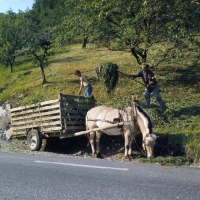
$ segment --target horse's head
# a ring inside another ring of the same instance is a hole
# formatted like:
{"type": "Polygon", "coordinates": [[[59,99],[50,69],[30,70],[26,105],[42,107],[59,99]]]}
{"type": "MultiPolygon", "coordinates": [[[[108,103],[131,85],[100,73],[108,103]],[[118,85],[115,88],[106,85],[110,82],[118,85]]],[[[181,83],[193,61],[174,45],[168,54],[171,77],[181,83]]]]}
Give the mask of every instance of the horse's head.
{"type": "Polygon", "coordinates": [[[151,133],[153,134],[147,134],[145,138],[143,140],[143,148],[146,152],[148,158],[153,158],[154,156],[154,147],[156,143],[156,138],[157,138],[155,134],[151,133]]]}
{"type": "Polygon", "coordinates": [[[136,105],[136,107],[137,113],[136,111],[137,120],[139,127],[140,131],[142,132],[143,138],[143,148],[146,152],[148,158],[150,158],[154,157],[154,147],[156,143],[156,135],[152,133],[153,124],[152,123],[150,115],[148,114],[146,110],[139,105],[136,105]]]}

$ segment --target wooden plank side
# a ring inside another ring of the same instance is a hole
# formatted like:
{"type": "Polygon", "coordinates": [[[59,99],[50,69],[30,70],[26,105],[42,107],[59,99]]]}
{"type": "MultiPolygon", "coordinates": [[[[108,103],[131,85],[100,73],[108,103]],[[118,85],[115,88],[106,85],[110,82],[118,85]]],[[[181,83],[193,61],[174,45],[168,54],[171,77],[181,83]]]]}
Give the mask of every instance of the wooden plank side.
{"type": "Polygon", "coordinates": [[[18,120],[15,120],[14,125],[21,125],[25,123],[28,124],[38,123],[42,123],[47,121],[51,122],[52,120],[56,121],[54,120],[59,120],[60,122],[60,115],[55,115],[57,116],[48,116],[45,118],[28,118],[25,120],[24,121],[20,120],[16,121],[18,120]]]}
{"type": "Polygon", "coordinates": [[[48,127],[52,126],[56,126],[56,125],[61,127],[60,120],[58,121],[54,121],[46,123],[40,122],[42,123],[38,123],[32,124],[34,123],[30,124],[25,124],[22,126],[23,125],[17,126],[13,126],[12,129],[14,130],[29,129],[32,127],[46,127],[44,126],[48,127]]]}
{"type": "Polygon", "coordinates": [[[49,128],[45,127],[46,128],[42,127],[41,130],[43,132],[48,132],[46,133],[51,132],[58,131],[62,131],[61,127],[53,127],[49,128]]]}
{"type": "MultiPolygon", "coordinates": [[[[60,127],[61,126],[56,126],[52,127],[41,127],[40,132],[42,133],[45,129],[47,132],[47,130],[51,132],[52,133],[58,131],[60,132],[63,131],[60,127]]],[[[34,129],[38,128],[33,126],[31,127],[26,128],[28,129],[19,129],[13,130],[13,135],[14,135],[19,132],[23,132],[25,134],[29,131],[33,129],[34,129]]]]}
{"type": "Polygon", "coordinates": [[[24,110],[25,109],[29,109],[35,107],[42,106],[55,103],[59,102],[59,99],[54,99],[56,100],[51,100],[43,102],[36,104],[29,105],[27,106],[23,106],[15,108],[11,108],[10,111],[11,113],[17,111],[24,110]]]}
{"type": "Polygon", "coordinates": [[[66,95],[60,94],[59,99],[47,101],[32,105],[15,108],[10,109],[11,115],[11,121],[13,129],[15,134],[26,132],[26,130],[39,127],[42,133],[46,133],[50,135],[56,132],[62,137],[62,133],[68,134],[76,132],[80,130],[85,130],[85,117],[87,112],[90,108],[94,107],[94,101],[89,98],[78,96],[66,95]]]}
{"type": "Polygon", "coordinates": [[[25,115],[33,113],[38,113],[47,111],[52,110],[58,109],[58,111],[60,107],[59,104],[54,104],[56,105],[42,107],[38,107],[34,109],[29,110],[25,109],[27,110],[22,110],[19,112],[11,112],[11,117],[17,116],[20,115],[25,115]]]}
{"type": "Polygon", "coordinates": [[[74,95],[68,95],[61,93],[60,92],[60,96],[64,99],[69,97],[72,98],[77,102],[83,102],[90,101],[95,102],[94,97],[90,96],[91,97],[79,96],[75,95],[77,96],[74,95]]]}
{"type": "Polygon", "coordinates": [[[44,117],[48,116],[46,117],[51,116],[52,116],[60,114],[60,110],[54,110],[56,111],[45,112],[43,113],[33,114],[25,116],[16,116],[12,117],[12,121],[20,120],[34,118],[44,117]]]}
{"type": "Polygon", "coordinates": [[[93,96],[89,97],[80,96],[76,96],[68,95],[60,94],[60,98],[62,102],[64,109],[67,106],[72,105],[71,102],[67,101],[70,99],[73,100],[73,101],[78,107],[83,106],[83,108],[86,107],[84,108],[89,109],[95,106],[95,101],[93,96]]]}
{"type": "Polygon", "coordinates": [[[62,136],[66,137],[66,135],[71,135],[69,134],[82,130],[80,131],[85,130],[85,117],[87,113],[87,111],[93,107],[94,107],[95,102],[94,99],[89,97],[89,98],[82,96],[76,96],[60,94],[61,110],[62,114],[62,118],[63,124],[65,130],[66,131],[61,133],[61,138],[62,136]]]}
{"type": "MultiPolygon", "coordinates": [[[[41,128],[41,132],[44,133],[48,133],[55,134],[55,132],[60,132],[63,130],[59,127],[53,127],[49,128],[41,128]]],[[[22,130],[17,130],[13,131],[13,135],[25,135],[27,131],[26,130],[26,129],[22,130]]],[[[34,128],[36,127],[31,127],[34,128]]]]}
{"type": "Polygon", "coordinates": [[[76,108],[81,115],[85,117],[85,112],[82,111],[76,104],[72,98],[69,97],[65,99],[76,108]]]}

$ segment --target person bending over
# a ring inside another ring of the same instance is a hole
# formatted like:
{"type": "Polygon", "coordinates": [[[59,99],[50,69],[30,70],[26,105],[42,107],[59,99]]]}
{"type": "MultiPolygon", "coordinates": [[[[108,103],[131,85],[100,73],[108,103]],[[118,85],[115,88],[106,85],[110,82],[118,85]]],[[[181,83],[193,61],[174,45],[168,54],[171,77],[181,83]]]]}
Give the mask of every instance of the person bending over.
{"type": "Polygon", "coordinates": [[[76,70],[75,73],[75,75],[79,77],[80,79],[80,88],[78,94],[79,95],[80,95],[83,87],[85,88],[84,96],[90,96],[92,92],[92,87],[87,78],[87,77],[78,70],[76,70]]]}

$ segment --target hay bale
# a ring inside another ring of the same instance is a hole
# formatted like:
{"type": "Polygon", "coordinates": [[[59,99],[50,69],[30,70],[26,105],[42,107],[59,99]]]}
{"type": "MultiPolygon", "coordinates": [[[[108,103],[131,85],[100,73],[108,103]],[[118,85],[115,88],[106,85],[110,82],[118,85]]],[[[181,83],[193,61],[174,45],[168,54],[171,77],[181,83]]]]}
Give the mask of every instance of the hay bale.
{"type": "Polygon", "coordinates": [[[118,66],[115,64],[111,62],[105,62],[103,63],[102,63],[98,66],[97,66],[95,70],[98,78],[102,81],[107,93],[108,93],[112,92],[115,88],[118,82],[118,66]]]}

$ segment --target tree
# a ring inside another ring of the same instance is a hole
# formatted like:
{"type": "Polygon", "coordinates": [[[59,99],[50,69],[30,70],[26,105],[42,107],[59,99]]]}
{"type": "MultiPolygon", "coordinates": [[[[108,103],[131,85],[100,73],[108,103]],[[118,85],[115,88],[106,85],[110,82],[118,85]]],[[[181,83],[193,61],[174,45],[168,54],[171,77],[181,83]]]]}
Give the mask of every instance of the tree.
{"type": "Polygon", "coordinates": [[[66,14],[65,1],[67,0],[35,0],[35,2],[32,7],[32,9],[30,12],[31,15],[35,22],[37,21],[38,25],[39,25],[44,28],[47,28],[57,26],[57,25],[62,17],[66,14]]]}
{"type": "Polygon", "coordinates": [[[10,10],[5,14],[0,17],[0,28],[1,26],[0,33],[0,62],[5,64],[8,67],[10,67],[10,71],[12,74],[13,70],[13,66],[16,56],[15,51],[21,49],[25,40],[26,35],[25,32],[25,24],[27,24],[27,20],[24,13],[22,11],[18,14],[16,14],[10,10]]]}
{"type": "Polygon", "coordinates": [[[66,14],[62,19],[62,20],[61,24],[57,26],[57,32],[59,36],[65,40],[68,40],[68,38],[81,38],[82,42],[82,48],[86,48],[90,36],[92,40],[93,35],[98,31],[94,31],[97,25],[96,21],[98,17],[96,10],[91,7],[91,2],[92,4],[93,0],[84,1],[76,0],[69,0],[65,2],[66,14]]]}
{"type": "Polygon", "coordinates": [[[34,26],[33,24],[29,27],[29,31],[25,46],[17,53],[20,55],[27,55],[32,54],[38,63],[41,70],[42,76],[42,84],[48,83],[47,82],[44,69],[47,65],[48,66],[47,60],[48,52],[52,46],[52,40],[53,32],[50,30],[45,29],[43,30],[39,30],[38,26],[34,26]]]}
{"type": "Polygon", "coordinates": [[[189,0],[176,0],[178,1],[171,0],[167,1],[159,0],[118,0],[114,1],[110,0],[104,0],[100,1],[96,0],[90,1],[89,5],[87,0],[81,0],[82,7],[86,10],[82,12],[88,16],[81,19],[88,21],[88,19],[93,26],[93,41],[103,44],[106,44],[109,48],[114,49],[126,50],[129,49],[139,64],[148,61],[148,57],[149,49],[153,47],[157,44],[167,44],[163,49],[160,60],[157,60],[157,65],[164,59],[170,56],[175,47],[180,47],[179,50],[182,50],[183,44],[187,46],[195,37],[199,32],[199,17],[200,19],[199,10],[199,4],[189,0]],[[94,11],[93,12],[88,12],[89,9],[94,11]],[[91,13],[95,14],[91,18],[91,13]],[[96,20],[96,16],[98,16],[98,20],[96,20]]]}

